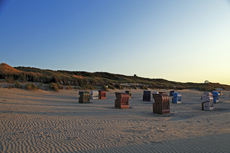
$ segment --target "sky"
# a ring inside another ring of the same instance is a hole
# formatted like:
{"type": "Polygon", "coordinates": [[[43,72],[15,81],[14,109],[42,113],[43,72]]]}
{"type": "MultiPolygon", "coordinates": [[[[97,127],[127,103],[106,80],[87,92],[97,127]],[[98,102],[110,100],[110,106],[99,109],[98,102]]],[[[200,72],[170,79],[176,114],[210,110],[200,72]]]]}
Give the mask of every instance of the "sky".
{"type": "Polygon", "coordinates": [[[0,63],[6,63],[14,67],[19,66],[24,66],[35,67],[43,69],[78,71],[99,72],[107,72],[132,76],[135,74],[140,77],[153,78],[163,78],[171,81],[203,83],[206,80],[230,85],[230,14],[230,0],[117,0],[70,0],[66,1],[60,0],[0,0],[0,63]]]}

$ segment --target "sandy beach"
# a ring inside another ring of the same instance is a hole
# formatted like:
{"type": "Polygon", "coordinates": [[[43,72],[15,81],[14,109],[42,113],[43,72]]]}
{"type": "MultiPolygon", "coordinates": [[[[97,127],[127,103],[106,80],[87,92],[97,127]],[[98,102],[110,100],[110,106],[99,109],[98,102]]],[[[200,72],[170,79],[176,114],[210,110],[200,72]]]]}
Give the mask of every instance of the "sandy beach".
{"type": "MultiPolygon", "coordinates": [[[[11,89],[4,88],[0,88],[0,152],[98,152],[229,152],[230,146],[228,143],[230,140],[230,100],[228,91],[223,91],[223,95],[220,98],[220,102],[214,105],[214,111],[202,111],[200,97],[203,92],[196,90],[178,90],[182,95],[182,104],[170,104],[171,113],[163,115],[153,113],[152,109],[153,99],[149,102],[142,101],[143,90],[138,89],[136,90],[132,89],[132,96],[129,109],[118,109],[114,107],[115,96],[114,92],[125,92],[126,89],[122,90],[108,90],[106,99],[93,100],[88,104],[83,104],[78,102],[78,94],[79,90],[62,90],[58,92],[38,90],[39,91],[29,91],[15,88],[11,89]]],[[[157,90],[165,92],[169,94],[169,90],[157,90]]]]}

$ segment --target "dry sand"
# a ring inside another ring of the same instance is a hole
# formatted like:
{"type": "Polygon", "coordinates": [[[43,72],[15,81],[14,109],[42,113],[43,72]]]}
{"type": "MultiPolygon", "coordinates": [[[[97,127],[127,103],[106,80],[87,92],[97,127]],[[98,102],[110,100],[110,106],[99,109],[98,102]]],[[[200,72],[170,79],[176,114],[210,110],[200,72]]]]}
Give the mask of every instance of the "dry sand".
{"type": "MultiPolygon", "coordinates": [[[[171,104],[171,113],[163,115],[152,113],[152,107],[153,99],[150,103],[142,101],[143,90],[136,90],[132,89],[132,96],[129,109],[118,109],[114,108],[115,95],[114,92],[123,92],[126,90],[110,90],[107,94],[107,99],[97,100],[91,100],[92,103],[86,104],[78,103],[78,91],[72,90],[63,90],[59,92],[49,91],[30,91],[19,89],[8,89],[0,88],[0,152],[230,152],[230,103],[229,92],[224,91],[220,99],[221,102],[214,105],[214,111],[202,111],[200,97],[202,92],[194,90],[183,90],[178,92],[182,94],[182,104],[171,104]]],[[[170,91],[164,90],[159,90],[168,92],[170,91]]]]}

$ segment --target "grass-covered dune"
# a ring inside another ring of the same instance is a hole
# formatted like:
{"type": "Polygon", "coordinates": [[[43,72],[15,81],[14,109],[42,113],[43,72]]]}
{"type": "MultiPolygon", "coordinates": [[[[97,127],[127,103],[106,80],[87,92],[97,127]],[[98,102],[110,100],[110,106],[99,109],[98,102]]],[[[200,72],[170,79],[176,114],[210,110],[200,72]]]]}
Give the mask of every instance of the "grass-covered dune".
{"type": "Polygon", "coordinates": [[[16,67],[12,67],[5,63],[0,63],[0,79],[4,79],[9,82],[12,83],[17,80],[21,82],[27,82],[25,81],[45,83],[47,84],[52,83],[57,83],[65,85],[84,86],[118,86],[126,84],[133,86],[138,86],[142,87],[145,86],[149,88],[156,88],[179,89],[183,89],[187,88],[194,89],[210,91],[216,88],[222,88],[226,90],[230,89],[230,86],[222,84],[216,83],[185,83],[170,81],[163,79],[153,79],[134,76],[127,76],[119,74],[114,74],[106,72],[97,72],[93,73],[82,71],[69,71],[61,70],[53,71],[55,70],[42,69],[31,67],[21,67],[23,66],[16,67]]]}

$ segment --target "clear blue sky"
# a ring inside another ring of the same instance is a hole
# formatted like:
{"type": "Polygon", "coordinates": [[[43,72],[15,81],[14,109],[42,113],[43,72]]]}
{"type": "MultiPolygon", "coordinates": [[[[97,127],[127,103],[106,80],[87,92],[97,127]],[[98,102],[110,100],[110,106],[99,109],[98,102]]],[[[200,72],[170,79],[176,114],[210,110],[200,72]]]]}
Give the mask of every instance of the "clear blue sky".
{"type": "Polygon", "coordinates": [[[136,74],[139,76],[151,78],[162,78],[173,81],[188,82],[203,82],[206,80],[222,83],[230,85],[230,72],[229,68],[230,62],[230,0],[70,0],[66,1],[62,0],[0,0],[0,63],[4,62],[12,66],[26,66],[57,70],[86,71],[93,72],[100,71],[128,75],[136,74]]]}

